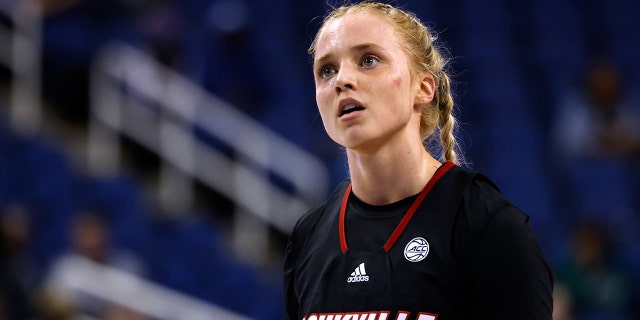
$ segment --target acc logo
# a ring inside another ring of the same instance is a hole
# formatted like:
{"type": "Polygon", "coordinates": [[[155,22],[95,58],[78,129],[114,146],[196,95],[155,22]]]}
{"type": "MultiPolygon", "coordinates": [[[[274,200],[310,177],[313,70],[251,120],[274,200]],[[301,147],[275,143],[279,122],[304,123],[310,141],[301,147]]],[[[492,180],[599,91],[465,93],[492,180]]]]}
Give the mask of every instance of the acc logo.
{"type": "Polygon", "coordinates": [[[429,244],[423,237],[417,237],[408,242],[404,250],[404,255],[407,260],[411,262],[417,262],[421,261],[426,258],[429,252],[429,244]]]}

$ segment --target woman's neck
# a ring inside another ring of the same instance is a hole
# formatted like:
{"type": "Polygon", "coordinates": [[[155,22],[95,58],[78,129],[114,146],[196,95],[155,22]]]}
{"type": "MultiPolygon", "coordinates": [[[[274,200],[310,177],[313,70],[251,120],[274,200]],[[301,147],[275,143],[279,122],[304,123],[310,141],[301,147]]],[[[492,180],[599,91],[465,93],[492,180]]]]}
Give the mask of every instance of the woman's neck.
{"type": "Polygon", "coordinates": [[[432,157],[421,144],[409,144],[405,145],[388,145],[372,153],[365,153],[347,149],[347,155],[352,184],[353,193],[364,202],[375,205],[389,204],[419,193],[429,181],[441,163],[432,157]]]}

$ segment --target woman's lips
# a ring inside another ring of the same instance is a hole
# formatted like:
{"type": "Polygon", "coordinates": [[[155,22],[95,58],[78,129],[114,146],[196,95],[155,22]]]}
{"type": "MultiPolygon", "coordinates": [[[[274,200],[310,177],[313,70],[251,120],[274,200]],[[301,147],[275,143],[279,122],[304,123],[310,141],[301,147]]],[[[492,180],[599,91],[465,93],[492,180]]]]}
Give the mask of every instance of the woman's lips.
{"type": "Polygon", "coordinates": [[[364,110],[365,108],[363,104],[357,100],[352,98],[347,98],[340,101],[338,111],[338,117],[342,117],[348,114],[355,112],[364,110]]]}
{"type": "Polygon", "coordinates": [[[348,104],[342,109],[340,113],[340,117],[353,112],[358,111],[364,110],[364,107],[359,105],[353,104],[348,104]]]}

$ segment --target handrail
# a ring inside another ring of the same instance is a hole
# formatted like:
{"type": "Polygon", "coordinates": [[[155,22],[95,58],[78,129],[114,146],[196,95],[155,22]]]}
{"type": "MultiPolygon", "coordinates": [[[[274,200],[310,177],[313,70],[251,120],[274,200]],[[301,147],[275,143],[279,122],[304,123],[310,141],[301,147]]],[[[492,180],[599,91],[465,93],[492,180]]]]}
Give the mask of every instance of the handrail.
{"type": "Polygon", "coordinates": [[[249,320],[251,319],[236,313],[156,284],[133,274],[128,273],[106,265],[97,263],[79,255],[69,255],[58,261],[54,266],[45,283],[45,291],[56,299],[71,302],[83,296],[90,296],[116,305],[125,307],[155,319],[172,320],[214,319],[237,320],[249,320]]]}
{"type": "MultiPolygon", "coordinates": [[[[71,282],[57,282],[49,284],[70,294],[85,292],[108,301],[122,305],[158,319],[224,319],[247,320],[250,319],[215,305],[191,297],[143,279],[78,257],[74,259],[69,259],[54,272],[58,276],[70,275],[71,282]]],[[[40,130],[41,122],[40,88],[41,18],[37,0],[21,0],[19,1],[0,1],[0,12],[6,14],[13,24],[12,29],[0,25],[0,63],[8,67],[13,73],[10,95],[10,114],[12,127],[19,132],[26,134],[35,134],[40,130]]]]}
{"type": "Polygon", "coordinates": [[[40,85],[41,65],[40,61],[41,49],[41,28],[42,28],[40,3],[36,0],[23,0],[11,2],[0,1],[0,12],[4,12],[13,24],[13,28],[6,28],[0,24],[0,63],[6,65],[13,74],[12,84],[10,92],[10,115],[12,127],[17,131],[24,134],[33,135],[40,129],[42,112],[40,97],[41,89],[40,85]]]}
{"type": "Polygon", "coordinates": [[[228,197],[245,210],[263,219],[284,232],[289,232],[297,219],[313,205],[325,197],[328,184],[328,172],[323,163],[317,158],[278,135],[247,115],[209,93],[185,77],[157,62],[145,53],[131,46],[121,43],[113,43],[102,49],[92,70],[92,93],[90,155],[90,163],[97,169],[113,166],[117,161],[117,135],[126,135],[159,155],[163,162],[168,163],[190,178],[197,179],[228,197]],[[195,125],[233,149],[234,155],[230,156],[196,138],[192,131],[195,125]],[[293,191],[287,191],[270,181],[269,174],[276,174],[291,184],[293,191]]]}

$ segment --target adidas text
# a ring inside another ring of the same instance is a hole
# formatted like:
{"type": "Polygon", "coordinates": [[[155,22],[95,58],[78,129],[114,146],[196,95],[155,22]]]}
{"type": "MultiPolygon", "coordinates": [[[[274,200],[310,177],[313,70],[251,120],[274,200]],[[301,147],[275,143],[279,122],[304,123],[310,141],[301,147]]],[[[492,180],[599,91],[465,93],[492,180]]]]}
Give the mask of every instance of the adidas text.
{"type": "Polygon", "coordinates": [[[352,276],[348,277],[347,282],[364,282],[369,281],[369,277],[367,276],[358,275],[356,276],[352,276]]]}
{"type": "Polygon", "coordinates": [[[367,276],[364,263],[361,263],[350,275],[347,280],[348,283],[359,282],[365,282],[369,281],[369,276],[367,276]]]}

